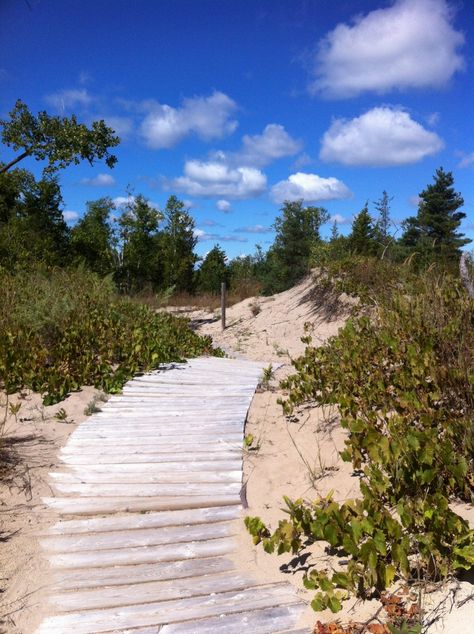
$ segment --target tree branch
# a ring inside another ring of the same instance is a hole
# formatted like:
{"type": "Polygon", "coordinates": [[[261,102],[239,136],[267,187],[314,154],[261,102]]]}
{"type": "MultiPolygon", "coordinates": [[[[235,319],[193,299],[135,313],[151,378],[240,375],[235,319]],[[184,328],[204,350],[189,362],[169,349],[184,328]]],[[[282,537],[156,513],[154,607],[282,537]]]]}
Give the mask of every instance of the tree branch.
{"type": "Polygon", "coordinates": [[[30,148],[24,152],[7,164],[3,166],[0,167],[0,174],[7,172],[9,169],[19,162],[25,158],[31,153],[32,149],[30,148]]]}

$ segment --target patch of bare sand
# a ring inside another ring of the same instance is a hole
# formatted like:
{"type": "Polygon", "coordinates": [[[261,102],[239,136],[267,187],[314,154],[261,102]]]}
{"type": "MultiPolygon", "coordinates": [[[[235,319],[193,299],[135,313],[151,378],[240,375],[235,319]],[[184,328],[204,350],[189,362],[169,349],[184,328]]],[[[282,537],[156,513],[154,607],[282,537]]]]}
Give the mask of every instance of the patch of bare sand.
{"type": "Polygon", "coordinates": [[[11,634],[29,634],[35,631],[45,612],[44,592],[48,584],[49,571],[47,562],[43,556],[37,538],[37,533],[44,531],[49,524],[57,519],[42,502],[41,498],[52,493],[47,481],[47,475],[58,463],[58,452],[77,425],[85,418],[84,409],[99,392],[92,387],[85,387],[58,404],[46,407],[42,405],[40,396],[27,391],[23,393],[9,396],[7,403],[5,394],[0,395],[0,420],[5,421],[3,435],[0,441],[4,457],[12,461],[11,470],[3,475],[0,485],[0,578],[0,632],[11,634]],[[21,405],[16,415],[11,413],[10,405],[21,405]]]}
{"type": "MultiPolygon", "coordinates": [[[[231,356],[247,358],[280,365],[271,383],[271,390],[259,390],[253,399],[246,426],[246,433],[253,436],[252,448],[246,451],[244,462],[244,477],[248,507],[241,516],[259,516],[273,531],[285,514],[281,510],[284,506],[283,497],[313,499],[333,491],[335,499],[339,501],[359,495],[359,480],[353,474],[351,466],[341,460],[339,453],[344,447],[345,434],[335,410],[308,407],[300,409],[292,422],[284,416],[277,399],[285,396],[279,386],[280,380],[292,372],[291,359],[303,354],[304,346],[301,340],[306,322],[311,325],[313,341],[318,346],[337,333],[348,317],[354,302],[345,296],[337,297],[315,291],[310,277],[286,292],[268,298],[260,297],[247,299],[227,309],[227,329],[222,333],[219,315],[203,311],[187,312],[199,334],[211,334],[215,345],[219,345],[231,356]]],[[[328,557],[321,545],[312,546],[299,561],[290,555],[267,555],[260,546],[254,547],[242,521],[236,563],[263,582],[289,581],[295,586],[300,598],[308,604],[299,625],[311,629],[317,621],[366,622],[382,607],[378,601],[361,601],[354,599],[344,602],[343,611],[334,616],[330,611],[315,613],[309,605],[314,593],[303,588],[302,571],[316,560],[319,568],[337,569],[341,563],[336,557],[328,557]]],[[[439,617],[426,631],[430,633],[468,634],[472,619],[473,600],[462,603],[472,592],[471,584],[466,581],[452,585],[422,598],[431,618],[439,617]],[[451,606],[455,606],[455,614],[449,613],[451,606]],[[458,596],[458,601],[445,600],[458,596]]],[[[462,505],[455,509],[474,526],[474,511],[472,506],[462,505]]]]}

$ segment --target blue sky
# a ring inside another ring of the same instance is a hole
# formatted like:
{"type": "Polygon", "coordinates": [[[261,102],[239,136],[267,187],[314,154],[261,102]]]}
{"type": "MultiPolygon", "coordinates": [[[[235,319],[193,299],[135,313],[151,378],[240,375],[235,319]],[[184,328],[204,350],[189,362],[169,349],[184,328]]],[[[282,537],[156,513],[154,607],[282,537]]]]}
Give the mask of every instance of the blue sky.
{"type": "MultiPolygon", "coordinates": [[[[416,212],[417,194],[426,187],[439,165],[454,173],[456,188],[465,199],[463,231],[474,240],[474,119],[472,115],[474,2],[467,0],[89,0],[0,0],[0,117],[5,117],[19,97],[33,110],[68,115],[75,113],[86,123],[102,117],[121,137],[116,168],[109,170],[104,164],[72,166],[60,174],[67,220],[71,224],[84,213],[86,201],[108,196],[123,202],[128,189],[163,207],[169,194],[175,194],[189,206],[196,223],[200,255],[219,243],[230,257],[253,252],[256,242],[266,249],[273,239],[272,225],[284,199],[304,199],[306,203],[325,207],[347,234],[353,216],[369,201],[369,210],[385,189],[392,198],[392,214],[395,224],[416,212]]],[[[41,164],[25,161],[21,164],[39,175],[41,164]]],[[[0,160],[12,157],[2,146],[0,160]]]]}

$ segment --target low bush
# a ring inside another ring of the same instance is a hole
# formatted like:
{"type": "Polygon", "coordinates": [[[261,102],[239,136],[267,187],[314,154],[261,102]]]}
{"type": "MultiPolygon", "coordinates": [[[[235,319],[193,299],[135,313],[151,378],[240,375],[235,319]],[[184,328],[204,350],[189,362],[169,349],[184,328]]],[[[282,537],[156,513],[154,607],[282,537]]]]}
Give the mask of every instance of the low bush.
{"type": "Polygon", "coordinates": [[[294,362],[296,373],[282,383],[289,395],[282,405],[288,415],[300,404],[338,405],[342,426],[349,431],[342,459],[353,464],[355,474],[360,475],[361,499],[336,503],[331,496],[312,502],[286,500],[289,515],[272,534],[259,518],[247,518],[246,523],[257,544],[260,540],[268,552],[299,552],[305,545],[318,541],[326,542],[327,548],[349,560],[345,569],[334,571],[313,569],[305,575],[305,587],[319,590],[312,603],[315,610],[329,608],[336,612],[350,592],[366,598],[389,587],[395,579],[442,579],[457,571],[474,567],[474,532],[464,520],[451,509],[450,502],[456,498],[472,503],[474,491],[474,304],[457,278],[431,270],[415,277],[398,274],[375,261],[344,270],[336,282],[364,290],[366,299],[373,296],[372,309],[350,320],[342,330],[323,347],[313,347],[310,337],[303,338],[308,345],[303,356],[294,362]]]}
{"type": "Polygon", "coordinates": [[[45,405],[57,402],[84,384],[90,384],[107,392],[117,392],[133,374],[150,370],[161,364],[203,354],[222,354],[213,349],[210,337],[200,337],[191,331],[186,320],[163,313],[156,313],[145,306],[117,295],[109,278],[102,279],[82,269],[62,270],[26,272],[12,274],[0,270],[0,282],[3,294],[0,310],[0,387],[11,393],[26,387],[43,394],[45,405]]]}

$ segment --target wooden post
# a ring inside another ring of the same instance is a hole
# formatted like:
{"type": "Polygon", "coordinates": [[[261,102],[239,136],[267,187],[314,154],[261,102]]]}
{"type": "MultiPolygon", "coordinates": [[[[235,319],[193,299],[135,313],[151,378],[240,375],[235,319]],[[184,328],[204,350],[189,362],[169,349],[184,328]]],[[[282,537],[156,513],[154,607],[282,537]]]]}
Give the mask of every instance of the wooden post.
{"type": "Polygon", "coordinates": [[[222,330],[225,330],[226,326],[226,283],[222,281],[221,286],[221,320],[222,330]]]}

